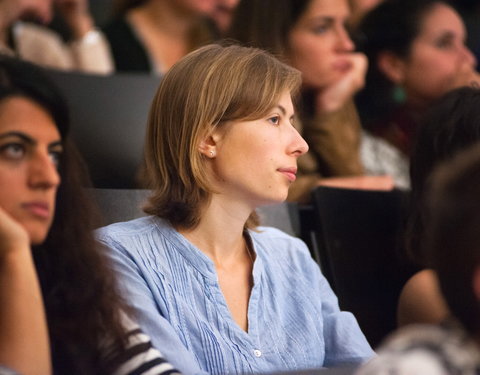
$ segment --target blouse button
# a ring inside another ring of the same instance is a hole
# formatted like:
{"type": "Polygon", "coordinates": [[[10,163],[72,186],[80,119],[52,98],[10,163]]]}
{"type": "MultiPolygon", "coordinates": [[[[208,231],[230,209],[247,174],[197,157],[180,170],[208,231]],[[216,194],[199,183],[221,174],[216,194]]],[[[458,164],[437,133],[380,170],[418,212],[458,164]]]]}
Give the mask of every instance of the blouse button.
{"type": "Polygon", "coordinates": [[[256,357],[261,357],[262,353],[260,350],[254,350],[253,352],[256,357]]]}

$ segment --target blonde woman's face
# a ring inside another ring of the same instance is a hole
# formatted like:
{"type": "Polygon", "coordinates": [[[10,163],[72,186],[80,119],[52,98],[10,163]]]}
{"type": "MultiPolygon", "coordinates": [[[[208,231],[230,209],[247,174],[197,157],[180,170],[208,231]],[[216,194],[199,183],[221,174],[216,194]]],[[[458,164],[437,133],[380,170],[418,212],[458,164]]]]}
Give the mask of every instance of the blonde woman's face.
{"type": "Polygon", "coordinates": [[[60,179],[57,169],[58,158],[62,151],[61,137],[50,115],[40,106],[28,99],[21,97],[11,97],[0,102],[0,206],[27,230],[32,244],[39,244],[45,240],[53,220],[55,209],[55,198],[60,179]]]}
{"type": "Polygon", "coordinates": [[[282,95],[279,101],[264,118],[252,121],[236,121],[226,124],[226,128],[216,132],[213,136],[215,143],[214,156],[211,160],[214,179],[214,189],[219,191],[222,196],[232,201],[246,203],[253,208],[263,205],[281,202],[286,199],[290,185],[296,178],[297,158],[308,150],[308,146],[292,124],[294,113],[290,92],[286,91],[282,95]]]}

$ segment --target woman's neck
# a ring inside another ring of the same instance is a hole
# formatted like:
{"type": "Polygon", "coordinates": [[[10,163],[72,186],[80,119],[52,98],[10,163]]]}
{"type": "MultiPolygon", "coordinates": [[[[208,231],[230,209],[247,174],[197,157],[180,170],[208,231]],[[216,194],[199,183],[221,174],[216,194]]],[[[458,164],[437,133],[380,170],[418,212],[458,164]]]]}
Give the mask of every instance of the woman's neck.
{"type": "Polygon", "coordinates": [[[148,22],[148,26],[158,31],[172,36],[181,37],[189,37],[189,34],[193,26],[197,21],[199,17],[198,16],[175,5],[175,2],[170,0],[165,1],[161,0],[152,0],[147,2],[143,5],[133,9],[129,13],[134,17],[138,17],[144,22],[148,22]]]}
{"type": "Polygon", "coordinates": [[[179,232],[210,258],[211,258],[217,268],[225,268],[234,267],[239,261],[243,262],[251,257],[244,234],[244,226],[251,212],[248,208],[237,206],[233,204],[225,204],[213,198],[210,203],[202,210],[201,219],[198,225],[193,229],[184,230],[180,229],[179,232]]]}

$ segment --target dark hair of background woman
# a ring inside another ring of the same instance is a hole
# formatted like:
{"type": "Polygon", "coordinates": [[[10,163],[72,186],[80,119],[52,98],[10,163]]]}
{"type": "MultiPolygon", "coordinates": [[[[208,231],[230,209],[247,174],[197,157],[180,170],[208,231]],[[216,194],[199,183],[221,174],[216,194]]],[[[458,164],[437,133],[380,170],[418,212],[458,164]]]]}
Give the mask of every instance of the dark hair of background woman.
{"type": "Polygon", "coordinates": [[[242,0],[238,5],[235,12],[230,29],[227,34],[227,37],[238,41],[245,45],[260,48],[266,50],[280,58],[284,57],[288,43],[288,34],[294,26],[309,4],[311,0],[268,0],[256,1],[242,0]],[[242,22],[247,18],[250,22],[242,22]],[[271,12],[275,9],[275,13],[271,12]]]}
{"type": "Polygon", "coordinates": [[[61,182],[57,194],[55,216],[46,241],[32,249],[37,271],[40,281],[46,310],[55,372],[63,374],[105,374],[98,348],[107,336],[118,349],[124,345],[125,331],[121,323],[119,312],[123,304],[118,294],[112,274],[92,235],[92,228],[96,221],[95,208],[91,205],[88,193],[83,187],[88,183],[88,173],[78,153],[68,139],[68,112],[66,104],[59,92],[45,76],[40,69],[24,62],[2,57],[0,61],[0,101],[13,96],[23,96],[38,104],[51,115],[62,137],[64,152],[60,161],[59,171],[61,182]]]}
{"type": "Polygon", "coordinates": [[[426,191],[429,186],[433,171],[439,164],[453,158],[457,154],[480,140],[480,89],[468,87],[464,87],[450,92],[433,104],[421,124],[411,157],[410,175],[411,179],[411,206],[410,215],[407,225],[407,249],[412,260],[422,266],[427,266],[422,248],[425,237],[425,226],[426,222],[425,211],[426,191]]]}
{"type": "Polygon", "coordinates": [[[114,0],[110,3],[112,3],[112,15],[115,16],[122,16],[129,10],[145,3],[148,0],[114,0]]]}
{"type": "Polygon", "coordinates": [[[471,335],[477,337],[480,330],[480,307],[479,298],[474,286],[476,275],[480,266],[480,202],[478,198],[480,193],[480,144],[477,143],[458,155],[434,171],[432,188],[429,192],[427,210],[429,218],[425,243],[425,254],[429,262],[429,267],[433,268],[437,273],[441,291],[453,316],[460,321],[471,335]]]}
{"type": "Polygon", "coordinates": [[[413,42],[419,34],[424,17],[434,5],[447,2],[440,0],[385,0],[367,14],[360,24],[356,33],[353,37],[358,49],[367,55],[369,63],[365,87],[357,96],[356,100],[363,125],[368,129],[369,125],[391,113],[399,104],[394,92],[395,86],[379,69],[376,62],[380,53],[387,51],[401,58],[408,58],[413,42]]]}

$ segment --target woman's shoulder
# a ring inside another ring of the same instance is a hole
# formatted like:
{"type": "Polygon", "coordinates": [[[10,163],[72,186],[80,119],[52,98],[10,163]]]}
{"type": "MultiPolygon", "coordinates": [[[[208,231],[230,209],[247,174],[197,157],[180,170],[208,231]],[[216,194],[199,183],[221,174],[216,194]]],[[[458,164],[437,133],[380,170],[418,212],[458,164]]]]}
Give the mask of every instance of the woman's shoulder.
{"type": "Polygon", "coordinates": [[[279,260],[287,259],[290,262],[301,262],[299,263],[313,262],[308,248],[302,240],[296,237],[290,235],[276,228],[270,227],[258,227],[256,231],[251,231],[250,234],[254,243],[257,252],[258,252],[267,259],[272,257],[279,260]]]}
{"type": "Polygon", "coordinates": [[[121,238],[132,238],[138,236],[142,236],[152,232],[164,229],[168,230],[169,226],[164,220],[154,216],[146,216],[128,221],[114,223],[100,228],[95,231],[96,238],[100,240],[114,238],[118,240],[121,238]]]}
{"type": "Polygon", "coordinates": [[[444,320],[449,314],[448,308],[440,290],[438,279],[436,273],[430,269],[425,269],[416,273],[407,281],[402,290],[399,297],[397,315],[397,323],[401,326],[416,323],[430,323],[435,324],[444,320]]]}

